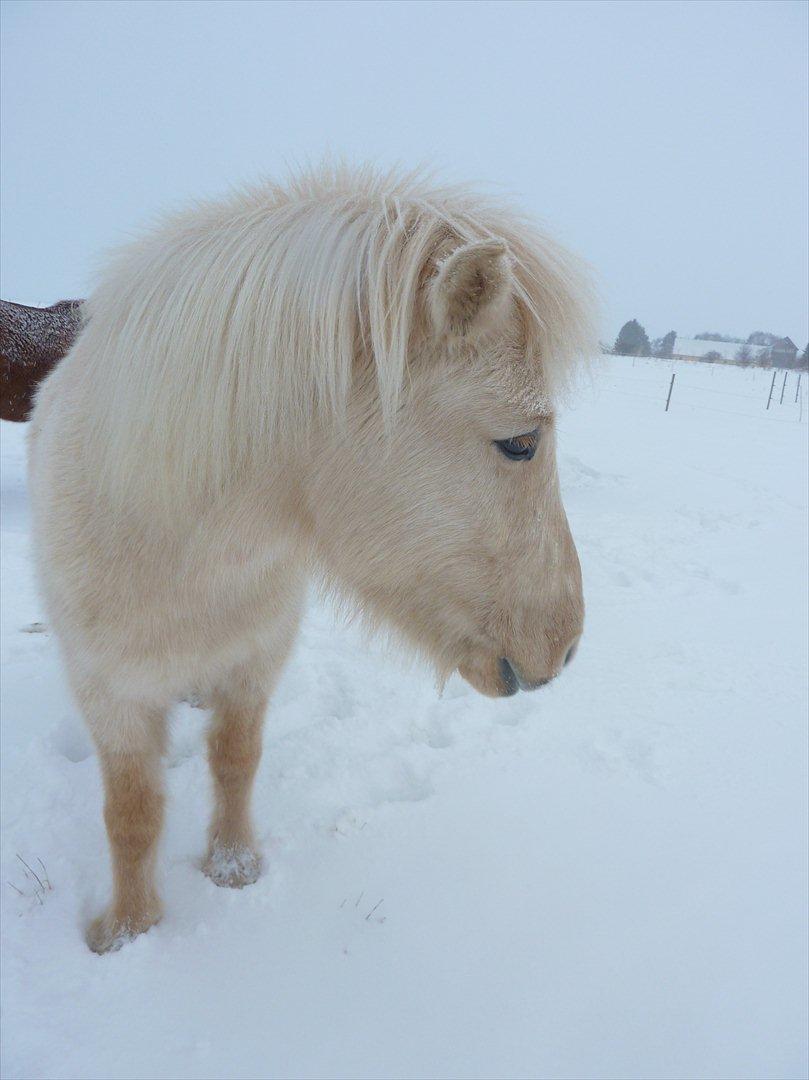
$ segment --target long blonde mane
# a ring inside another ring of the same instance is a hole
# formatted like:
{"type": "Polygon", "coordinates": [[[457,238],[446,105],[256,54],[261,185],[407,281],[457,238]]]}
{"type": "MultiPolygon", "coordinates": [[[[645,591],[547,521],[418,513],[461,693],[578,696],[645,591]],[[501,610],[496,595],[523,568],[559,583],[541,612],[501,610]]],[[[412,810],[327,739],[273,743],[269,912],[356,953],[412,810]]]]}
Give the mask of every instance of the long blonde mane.
{"type": "Polygon", "coordinates": [[[388,421],[394,416],[403,385],[425,266],[448,241],[465,242],[495,237],[505,240],[512,256],[517,298],[541,358],[549,393],[557,392],[577,357],[589,351],[592,341],[587,280],[576,261],[513,209],[458,187],[434,187],[419,176],[328,166],[296,175],[283,185],[264,183],[174,217],[113,256],[87,306],[88,323],[73,352],[73,373],[82,383],[82,408],[91,411],[90,429],[101,436],[99,457],[113,489],[130,489],[147,462],[183,476],[185,486],[218,486],[251,450],[307,429],[315,410],[338,418],[344,408],[358,352],[365,349],[374,359],[381,411],[388,421]]]}

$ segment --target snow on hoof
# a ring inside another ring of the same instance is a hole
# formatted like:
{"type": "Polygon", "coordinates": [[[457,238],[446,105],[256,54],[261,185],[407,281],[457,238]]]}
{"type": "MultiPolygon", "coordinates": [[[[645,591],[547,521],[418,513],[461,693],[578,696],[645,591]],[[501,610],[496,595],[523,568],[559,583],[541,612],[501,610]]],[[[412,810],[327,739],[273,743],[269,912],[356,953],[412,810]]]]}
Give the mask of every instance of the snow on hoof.
{"type": "Polygon", "coordinates": [[[209,854],[203,866],[203,871],[217,886],[235,888],[240,888],[253,883],[258,879],[261,869],[261,860],[259,854],[250,848],[243,846],[216,846],[209,854]]]}
{"type": "Polygon", "coordinates": [[[210,703],[208,697],[198,692],[189,692],[187,696],[181,698],[181,701],[187,704],[192,708],[199,709],[206,709],[210,708],[210,703]]]}
{"type": "Polygon", "coordinates": [[[92,952],[99,954],[118,951],[122,946],[148,930],[159,921],[160,913],[150,913],[135,919],[116,919],[109,911],[91,921],[86,933],[86,941],[92,952]]]}

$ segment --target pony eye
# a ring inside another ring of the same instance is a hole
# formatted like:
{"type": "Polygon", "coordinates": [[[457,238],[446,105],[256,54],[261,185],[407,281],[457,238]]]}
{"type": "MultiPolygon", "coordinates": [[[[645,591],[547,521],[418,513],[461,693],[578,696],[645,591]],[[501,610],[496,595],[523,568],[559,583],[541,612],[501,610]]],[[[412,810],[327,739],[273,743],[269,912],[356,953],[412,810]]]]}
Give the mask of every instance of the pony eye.
{"type": "Polygon", "coordinates": [[[531,460],[535,454],[539,440],[539,429],[534,429],[533,431],[504,440],[495,440],[494,443],[503,455],[512,460],[531,460]]]}

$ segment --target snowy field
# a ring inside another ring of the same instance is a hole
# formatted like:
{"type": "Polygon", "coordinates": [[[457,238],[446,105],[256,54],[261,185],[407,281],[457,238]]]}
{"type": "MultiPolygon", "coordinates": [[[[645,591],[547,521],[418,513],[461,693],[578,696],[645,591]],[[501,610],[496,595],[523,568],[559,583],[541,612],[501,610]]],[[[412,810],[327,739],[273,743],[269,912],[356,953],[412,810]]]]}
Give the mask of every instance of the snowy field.
{"type": "Polygon", "coordinates": [[[115,955],[96,957],[83,944],[83,927],[108,896],[109,881],[98,772],[92,748],[65,686],[52,636],[25,629],[45,619],[31,575],[23,425],[2,425],[2,901],[4,1078],[663,1078],[802,1078],[807,1072],[807,775],[807,401],[794,403],[795,375],[765,412],[770,373],[680,364],[669,413],[663,412],[671,364],[611,357],[560,421],[562,488],[584,568],[588,626],[577,659],[551,688],[502,701],[483,700],[456,676],[439,698],[426,672],[406,668],[313,604],[268,718],[255,806],[267,866],[259,883],[238,893],[218,889],[198,871],[210,805],[201,712],[184,706],[176,714],[168,773],[169,805],[160,866],[166,916],[159,926],[115,955]],[[44,880],[40,889],[17,855],[44,880]]]}

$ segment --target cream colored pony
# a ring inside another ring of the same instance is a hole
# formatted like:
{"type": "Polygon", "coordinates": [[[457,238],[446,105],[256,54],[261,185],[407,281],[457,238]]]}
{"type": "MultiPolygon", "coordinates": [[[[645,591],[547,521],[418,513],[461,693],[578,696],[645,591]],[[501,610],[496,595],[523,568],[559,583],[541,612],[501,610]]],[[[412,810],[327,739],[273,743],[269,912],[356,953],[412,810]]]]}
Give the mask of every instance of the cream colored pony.
{"type": "Polygon", "coordinates": [[[582,629],[583,605],[578,560],[560,499],[554,447],[554,401],[575,357],[590,348],[589,293],[574,260],[514,212],[462,190],[434,188],[415,178],[327,168],[280,186],[264,185],[178,216],[117,254],[87,304],[87,321],[72,350],[42,386],[31,426],[31,486],[40,577],[72,686],[99,750],[114,878],[112,906],[88,928],[89,947],[101,953],[148,929],[161,915],[153,872],[164,802],[161,773],[167,709],[189,691],[204,695],[214,712],[208,747],[217,797],[204,870],[217,884],[239,887],[256,880],[261,865],[248,810],[268,698],[293,644],[309,578],[322,580],[429,659],[443,678],[456,669],[480,692],[499,697],[552,679],[572,653],[582,629]]]}

